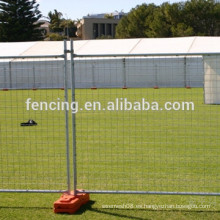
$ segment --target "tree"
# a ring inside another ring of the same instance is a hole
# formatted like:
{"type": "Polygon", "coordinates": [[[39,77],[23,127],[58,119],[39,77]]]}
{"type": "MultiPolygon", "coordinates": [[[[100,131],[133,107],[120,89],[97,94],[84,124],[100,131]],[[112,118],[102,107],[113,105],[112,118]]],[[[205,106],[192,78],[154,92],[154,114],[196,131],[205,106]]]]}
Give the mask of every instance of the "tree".
{"type": "Polygon", "coordinates": [[[63,14],[60,12],[58,12],[55,8],[54,12],[51,12],[51,10],[48,14],[48,15],[50,22],[50,28],[51,32],[62,32],[63,30],[62,26],[61,28],[60,26],[61,26],[63,14]]]}
{"type": "MultiPolygon", "coordinates": [[[[50,30],[52,33],[56,33],[61,35],[65,35],[67,38],[72,37],[76,37],[76,33],[77,29],[74,21],[70,19],[65,19],[63,18],[63,14],[55,9],[54,8],[54,12],[51,12],[51,10],[48,14],[48,18],[50,21],[50,30]]],[[[55,36],[57,35],[53,35],[51,36],[55,36]]]]}
{"type": "Polygon", "coordinates": [[[112,13],[110,14],[106,14],[105,13],[104,18],[109,19],[113,19],[114,17],[112,13]]]}
{"type": "Polygon", "coordinates": [[[215,6],[214,11],[215,21],[216,19],[215,28],[214,35],[216,36],[220,36],[220,3],[216,3],[215,6]]]}
{"type": "Polygon", "coordinates": [[[39,28],[42,23],[37,22],[41,17],[41,12],[38,10],[39,4],[36,3],[36,0],[4,0],[0,2],[0,41],[7,42],[14,42],[31,41],[42,40],[42,32],[39,28]]]}
{"type": "Polygon", "coordinates": [[[129,38],[131,37],[128,29],[129,24],[129,20],[127,15],[123,17],[120,21],[116,28],[116,36],[114,37],[119,38],[129,38]]]}
{"type": "Polygon", "coordinates": [[[64,37],[66,36],[63,36],[57,33],[52,33],[48,35],[49,40],[52,41],[62,41],[67,38],[64,37]]]}
{"type": "Polygon", "coordinates": [[[171,29],[172,32],[172,36],[177,37],[189,36],[193,36],[194,35],[194,31],[192,27],[188,26],[184,23],[178,23],[177,26],[172,26],[171,29]]]}
{"type": "Polygon", "coordinates": [[[120,21],[116,29],[116,38],[125,38],[156,37],[169,37],[192,36],[194,35],[199,36],[220,36],[220,3],[216,1],[212,0],[187,0],[189,1],[170,4],[171,3],[164,3],[160,6],[156,6],[153,4],[143,4],[133,9],[124,17],[120,21]]]}
{"type": "Polygon", "coordinates": [[[169,36],[174,37],[190,36],[194,35],[194,31],[192,27],[191,26],[184,23],[184,19],[185,15],[184,10],[185,6],[185,2],[181,2],[179,3],[172,3],[174,4],[164,3],[161,7],[163,8],[165,16],[166,22],[169,26],[171,35],[169,36]]]}
{"type": "Polygon", "coordinates": [[[74,21],[70,19],[63,19],[61,22],[60,26],[64,31],[65,35],[69,38],[70,37],[76,37],[76,34],[77,28],[75,24],[75,21],[74,21]]]}
{"type": "Polygon", "coordinates": [[[217,25],[219,21],[219,12],[216,13],[215,9],[219,3],[217,3],[213,0],[190,0],[192,1],[187,1],[185,4],[184,10],[184,15],[183,20],[186,25],[192,27],[195,33],[195,35],[200,35],[205,36],[203,35],[210,36],[214,36],[216,31],[217,25]]]}
{"type": "Polygon", "coordinates": [[[153,4],[142,4],[142,5],[135,7],[137,8],[132,9],[128,15],[123,17],[117,26],[116,31],[116,38],[137,38],[148,37],[147,34],[146,30],[148,29],[150,24],[153,20],[154,18],[153,16],[154,10],[158,7],[153,4]]]}
{"type": "MultiPolygon", "coordinates": [[[[147,37],[170,37],[171,35],[170,24],[167,20],[166,13],[166,9],[167,5],[169,5],[168,3],[164,3],[159,7],[155,8],[148,23],[148,27],[145,32],[147,37]]],[[[147,21],[149,19],[148,17],[147,21]]]]}

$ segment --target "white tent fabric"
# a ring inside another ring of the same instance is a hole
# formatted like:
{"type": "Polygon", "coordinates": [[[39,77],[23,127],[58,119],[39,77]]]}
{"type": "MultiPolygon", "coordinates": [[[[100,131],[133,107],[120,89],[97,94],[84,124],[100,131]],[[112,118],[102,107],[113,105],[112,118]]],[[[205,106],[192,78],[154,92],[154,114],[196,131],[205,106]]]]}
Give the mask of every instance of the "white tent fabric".
{"type": "MultiPolygon", "coordinates": [[[[185,37],[181,38],[137,39],[96,40],[74,41],[74,53],[80,55],[100,55],[139,54],[140,56],[136,57],[124,57],[118,58],[114,57],[80,58],[75,60],[76,88],[87,88],[96,87],[101,88],[124,87],[152,87],[156,86],[163,87],[182,87],[186,86],[195,87],[203,87],[204,79],[204,68],[202,56],[172,56],[176,54],[213,53],[220,52],[220,37],[185,37]],[[145,57],[140,54],[150,54],[151,56],[145,57]],[[153,56],[161,54],[160,58],[153,56]],[[165,57],[164,54],[169,55],[165,57]]],[[[0,88],[12,88],[16,89],[27,88],[62,88],[64,83],[63,80],[64,71],[63,60],[59,59],[20,60],[14,59],[6,60],[0,58],[0,88]]],[[[44,56],[51,55],[62,55],[64,52],[63,42],[35,42],[13,43],[0,43],[0,57],[9,56],[31,56],[40,55],[44,56]]],[[[68,48],[70,47],[68,42],[68,48]]]]}
{"type": "Polygon", "coordinates": [[[29,49],[37,43],[35,42],[26,42],[24,43],[0,43],[0,56],[18,56],[25,52],[25,51],[29,49]]]}
{"type": "MultiPolygon", "coordinates": [[[[94,54],[136,54],[159,54],[180,53],[209,53],[220,52],[220,37],[183,37],[181,38],[158,38],[136,39],[126,39],[104,40],[92,40],[74,41],[74,47],[75,53],[80,55],[85,54],[89,55],[94,54]]],[[[47,41],[43,42],[5,43],[0,43],[0,56],[15,56],[22,55],[20,56],[43,55],[59,55],[63,54],[63,42],[59,41],[55,42],[50,42],[47,41]]]]}
{"type": "Polygon", "coordinates": [[[220,104],[220,58],[218,58],[215,56],[204,56],[204,61],[205,75],[204,90],[205,98],[204,96],[205,102],[205,104],[220,104]]]}

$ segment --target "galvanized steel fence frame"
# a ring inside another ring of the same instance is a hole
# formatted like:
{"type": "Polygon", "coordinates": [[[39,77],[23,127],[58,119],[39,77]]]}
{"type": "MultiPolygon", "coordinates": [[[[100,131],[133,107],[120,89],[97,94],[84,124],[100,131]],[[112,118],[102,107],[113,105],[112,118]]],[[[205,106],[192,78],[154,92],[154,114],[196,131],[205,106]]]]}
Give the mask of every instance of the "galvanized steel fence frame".
{"type": "MultiPolygon", "coordinates": [[[[186,59],[189,57],[197,57],[212,56],[216,56],[220,57],[220,52],[215,52],[217,53],[164,53],[152,54],[150,53],[142,54],[92,54],[88,55],[84,54],[73,54],[71,61],[77,58],[82,59],[108,58],[120,58],[124,61],[123,62],[125,66],[125,58],[136,57],[142,57],[146,58],[151,57],[176,57],[176,58],[180,57],[184,58],[184,87],[187,88],[191,86],[187,84],[186,75],[186,59]]],[[[182,191],[139,191],[131,190],[133,191],[127,190],[77,190],[77,188],[81,188],[81,187],[77,185],[77,178],[75,175],[74,182],[74,190],[75,194],[79,193],[100,194],[138,194],[161,195],[180,195],[203,196],[220,196],[220,192],[200,192],[186,191],[188,192],[182,191]]],[[[97,89],[96,84],[94,78],[94,65],[92,68],[92,80],[93,80],[91,89],[97,89]]],[[[127,76],[126,72],[124,70],[123,75],[123,88],[127,88],[126,78],[127,76]]],[[[76,156],[75,154],[74,156],[74,160],[75,168],[77,167],[76,156]]],[[[71,71],[73,75],[75,75],[74,71],[74,67],[71,71]]],[[[73,138],[76,134],[75,131],[74,133],[73,131],[73,138]]],[[[74,65],[74,60],[72,65],[73,67],[74,65]]],[[[74,80],[73,79],[72,84],[74,84],[74,80]]],[[[73,99],[74,101],[75,99],[75,94],[73,99]]],[[[157,79],[154,81],[157,82],[157,79]]],[[[75,124],[75,120],[74,118],[74,122],[75,124]]],[[[76,146],[73,147],[76,148],[76,146]]],[[[75,114],[74,117],[75,119],[75,114]]]]}
{"type": "MultiPolygon", "coordinates": [[[[65,109],[64,113],[65,115],[65,132],[66,136],[65,141],[66,143],[63,149],[66,153],[66,186],[64,190],[44,189],[0,189],[0,192],[5,193],[58,193],[66,193],[66,192],[70,193],[71,189],[71,184],[70,157],[69,136],[69,122],[68,109],[65,109]]],[[[59,59],[61,62],[61,69],[64,68],[63,73],[63,86],[59,89],[64,90],[64,94],[65,102],[68,102],[68,70],[69,69],[67,57],[68,53],[71,51],[67,49],[67,43],[68,42],[64,41],[64,53],[60,55],[44,55],[22,56],[8,56],[0,57],[0,60],[11,60],[9,59],[16,60],[27,60],[31,59],[33,61],[48,59],[59,59]]],[[[9,88],[3,88],[3,91],[14,90],[17,88],[13,89],[11,85],[9,88]]],[[[9,61],[9,68],[10,72],[9,74],[11,77],[11,62],[9,61]]],[[[37,90],[37,89],[34,85],[33,90],[37,90]]],[[[10,76],[10,86],[12,81],[10,76]]],[[[35,75],[34,73],[34,83],[35,81],[35,75]]],[[[27,90],[27,91],[32,89],[24,89],[27,90]]],[[[35,72],[33,66],[33,71],[35,72]]],[[[56,167],[53,168],[56,169],[56,167]]]]}
{"type": "MultiPolygon", "coordinates": [[[[83,192],[87,193],[102,194],[141,194],[164,195],[187,195],[210,196],[219,196],[220,192],[183,192],[161,191],[144,191],[110,190],[79,190],[80,186],[77,180],[77,138],[76,134],[77,126],[76,116],[73,112],[72,115],[71,129],[70,126],[69,120],[68,110],[65,111],[66,139],[66,147],[65,145],[66,153],[66,190],[30,190],[8,189],[0,189],[0,192],[10,192],[33,193],[58,193],[65,192],[69,193],[73,191],[75,195],[83,192]],[[70,131],[71,130],[72,145],[70,148],[70,142],[69,137],[70,131]],[[71,168],[71,162],[74,165],[71,168]],[[69,153],[71,149],[72,153],[69,153]]],[[[73,102],[77,101],[76,98],[75,67],[75,59],[82,58],[98,58],[115,57],[124,59],[124,57],[171,57],[204,56],[219,56],[220,53],[183,53],[161,54],[112,54],[88,55],[74,54],[73,41],[70,41],[70,49],[67,48],[67,43],[68,42],[64,41],[64,55],[36,56],[20,56],[0,57],[0,59],[9,59],[44,58],[59,58],[63,59],[65,68],[64,73],[64,79],[65,101],[67,102],[69,101],[68,92],[68,68],[70,68],[71,75],[71,101],[73,102]],[[70,55],[70,67],[68,65],[68,55],[70,55]]],[[[126,74],[124,74],[124,87],[127,87],[126,82],[126,74]]],[[[93,86],[96,87],[96,86],[93,79],[93,86]]],[[[91,77],[94,79],[94,76],[91,77]]]]}

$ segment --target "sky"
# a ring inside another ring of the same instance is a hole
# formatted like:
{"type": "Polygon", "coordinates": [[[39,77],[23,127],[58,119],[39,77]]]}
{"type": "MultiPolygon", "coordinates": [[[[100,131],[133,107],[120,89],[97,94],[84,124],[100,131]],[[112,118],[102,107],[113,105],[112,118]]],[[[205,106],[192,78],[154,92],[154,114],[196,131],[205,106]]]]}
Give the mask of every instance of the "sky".
{"type": "MultiPolygon", "coordinates": [[[[166,0],[159,0],[154,1],[144,0],[110,0],[106,1],[102,0],[80,0],[76,1],[72,0],[37,0],[40,6],[39,7],[40,11],[42,12],[43,16],[47,16],[49,11],[54,11],[54,9],[56,9],[60,12],[62,12],[64,18],[68,19],[70,18],[74,20],[79,19],[89,14],[108,13],[114,12],[115,11],[119,11],[123,10],[124,12],[128,12],[137,5],[141,5],[143,3],[148,3],[146,4],[153,3],[159,5],[166,1],[166,0]]],[[[185,0],[167,0],[170,3],[183,1],[185,0]]]]}

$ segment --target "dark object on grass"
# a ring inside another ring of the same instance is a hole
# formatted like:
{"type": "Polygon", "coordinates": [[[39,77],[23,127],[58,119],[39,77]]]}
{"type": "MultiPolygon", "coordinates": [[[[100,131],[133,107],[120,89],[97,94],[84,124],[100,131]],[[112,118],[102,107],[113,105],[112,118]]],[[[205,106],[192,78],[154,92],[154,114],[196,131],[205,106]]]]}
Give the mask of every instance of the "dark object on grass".
{"type": "Polygon", "coordinates": [[[29,121],[28,119],[28,122],[21,123],[20,125],[23,126],[36,126],[37,124],[34,120],[30,119],[29,121]]]}

